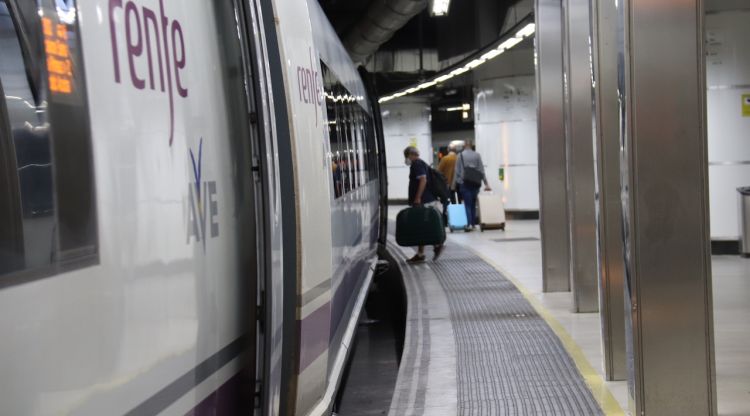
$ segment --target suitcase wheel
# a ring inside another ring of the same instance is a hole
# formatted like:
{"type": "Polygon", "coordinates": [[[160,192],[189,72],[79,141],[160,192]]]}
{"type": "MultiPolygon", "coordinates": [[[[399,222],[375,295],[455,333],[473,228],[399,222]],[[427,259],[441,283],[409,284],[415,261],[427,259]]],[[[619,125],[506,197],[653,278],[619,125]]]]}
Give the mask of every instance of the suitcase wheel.
{"type": "Polygon", "coordinates": [[[480,224],[480,232],[484,232],[484,224],[480,224]]]}

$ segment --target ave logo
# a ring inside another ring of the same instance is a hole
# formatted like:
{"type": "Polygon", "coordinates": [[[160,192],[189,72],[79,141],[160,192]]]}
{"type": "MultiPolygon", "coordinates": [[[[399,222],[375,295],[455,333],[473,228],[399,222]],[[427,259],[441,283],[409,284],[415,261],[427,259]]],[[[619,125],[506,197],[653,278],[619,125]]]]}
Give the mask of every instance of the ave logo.
{"type": "Polygon", "coordinates": [[[195,181],[188,184],[188,205],[187,244],[193,239],[197,242],[202,242],[204,250],[207,238],[214,238],[219,236],[217,188],[216,181],[203,181],[202,176],[202,138],[200,138],[197,159],[192,149],[189,150],[189,156],[193,172],[193,176],[195,181]]]}

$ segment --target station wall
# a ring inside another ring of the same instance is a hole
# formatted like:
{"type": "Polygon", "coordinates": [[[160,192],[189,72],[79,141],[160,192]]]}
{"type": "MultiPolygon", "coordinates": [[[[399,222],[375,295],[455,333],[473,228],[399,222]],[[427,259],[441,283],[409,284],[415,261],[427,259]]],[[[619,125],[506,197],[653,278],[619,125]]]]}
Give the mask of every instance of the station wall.
{"type": "Polygon", "coordinates": [[[433,159],[432,150],[432,141],[430,123],[430,106],[427,100],[412,98],[402,98],[395,101],[382,104],[381,109],[385,143],[388,180],[388,196],[390,200],[406,200],[408,196],[408,180],[409,168],[405,165],[403,153],[404,148],[410,145],[414,145],[419,149],[421,158],[430,165],[433,159]]]}
{"type": "Polygon", "coordinates": [[[750,9],[736,10],[710,11],[706,17],[706,36],[707,116],[711,234],[713,240],[737,240],[739,233],[739,216],[737,187],[750,185],[750,103],[744,104],[743,99],[750,100],[750,50],[747,46],[750,42],[750,9]]]}
{"type": "Polygon", "coordinates": [[[494,192],[502,194],[506,210],[513,211],[539,211],[537,115],[537,105],[533,46],[530,45],[504,53],[501,59],[496,59],[478,68],[474,75],[475,95],[474,106],[475,132],[477,151],[481,153],[488,178],[494,192]],[[502,167],[504,179],[500,181],[500,171],[502,167]]]}
{"type": "Polygon", "coordinates": [[[539,211],[538,154],[537,123],[537,105],[535,79],[533,75],[526,75],[482,80],[478,82],[475,97],[475,130],[477,151],[482,155],[488,180],[494,192],[502,194],[506,210],[513,211],[539,211]]]}

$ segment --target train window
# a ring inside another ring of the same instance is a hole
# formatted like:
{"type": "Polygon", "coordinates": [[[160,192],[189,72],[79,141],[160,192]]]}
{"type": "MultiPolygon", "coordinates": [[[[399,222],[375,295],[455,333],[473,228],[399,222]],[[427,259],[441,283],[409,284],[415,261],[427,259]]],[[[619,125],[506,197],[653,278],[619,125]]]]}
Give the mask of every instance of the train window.
{"type": "Polygon", "coordinates": [[[38,9],[37,2],[17,1],[0,1],[0,98],[0,287],[7,286],[69,270],[98,263],[98,243],[91,142],[84,80],[74,2],[67,2],[69,10],[61,10],[54,1],[45,0],[38,9]]]}
{"type": "Polygon", "coordinates": [[[364,111],[358,103],[354,103],[354,119],[356,120],[357,132],[357,160],[359,164],[359,172],[358,176],[361,184],[367,184],[367,160],[365,156],[367,149],[365,146],[364,130],[362,128],[362,122],[364,111]]]}
{"type": "Polygon", "coordinates": [[[331,161],[333,191],[336,199],[373,179],[375,174],[376,164],[373,160],[375,149],[374,137],[371,117],[357,101],[354,95],[347,90],[332,71],[321,61],[324,86],[330,148],[329,157],[331,161]]]}
{"type": "Polygon", "coordinates": [[[368,138],[370,145],[370,155],[373,174],[373,179],[380,179],[380,166],[378,158],[379,152],[377,141],[377,135],[375,123],[373,118],[369,116],[367,130],[368,138]]]}
{"type": "Polygon", "coordinates": [[[336,111],[335,97],[333,87],[334,82],[332,74],[322,63],[324,83],[325,100],[330,147],[329,152],[329,157],[331,161],[332,181],[334,197],[337,198],[343,195],[343,172],[341,138],[339,132],[340,126],[338,122],[336,111]]]}
{"type": "Polygon", "coordinates": [[[336,117],[340,142],[340,151],[341,155],[340,162],[342,166],[342,173],[343,193],[346,194],[352,190],[351,161],[350,153],[348,120],[345,108],[340,101],[343,87],[339,86],[341,85],[337,83],[334,89],[335,93],[335,99],[336,117]]]}
{"type": "Polygon", "coordinates": [[[365,181],[368,182],[372,179],[372,174],[373,164],[372,166],[370,155],[372,147],[367,133],[368,119],[369,115],[362,109],[360,109],[360,131],[364,142],[363,153],[364,173],[365,181]]]}
{"type": "Polygon", "coordinates": [[[351,118],[351,122],[353,133],[353,156],[355,160],[355,176],[359,186],[363,183],[361,174],[362,170],[362,165],[360,156],[362,147],[361,142],[361,138],[359,132],[358,105],[353,103],[349,103],[351,118]]]}
{"type": "Polygon", "coordinates": [[[350,190],[354,190],[359,186],[358,182],[357,173],[358,168],[357,164],[356,149],[356,131],[354,125],[354,119],[352,113],[352,105],[348,101],[348,91],[342,88],[341,95],[343,100],[342,107],[344,111],[347,141],[347,150],[349,161],[349,176],[351,185],[350,190]]]}
{"type": "Polygon", "coordinates": [[[363,113],[363,133],[365,140],[366,153],[365,157],[367,165],[367,177],[368,181],[370,181],[375,178],[374,174],[375,166],[372,161],[373,145],[369,131],[370,122],[369,121],[370,116],[366,113],[363,113]]]}

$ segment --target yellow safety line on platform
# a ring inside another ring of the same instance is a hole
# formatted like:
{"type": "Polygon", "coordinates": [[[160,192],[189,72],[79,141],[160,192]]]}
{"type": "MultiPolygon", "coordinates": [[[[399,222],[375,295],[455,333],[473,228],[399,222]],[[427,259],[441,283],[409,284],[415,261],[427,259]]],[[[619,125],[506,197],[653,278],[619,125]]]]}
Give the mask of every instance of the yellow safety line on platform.
{"type": "Polygon", "coordinates": [[[592,394],[606,416],[622,416],[626,415],[619,403],[614,397],[602,377],[592,366],[586,358],[581,348],[567,331],[528,289],[515,278],[512,274],[478,251],[470,248],[477,255],[500,272],[504,276],[510,280],[559,338],[565,349],[574,361],[592,394]]]}

